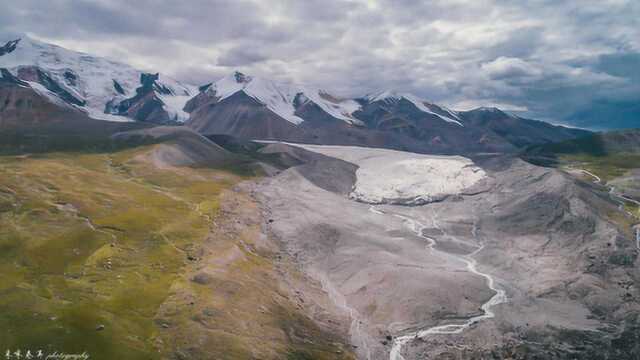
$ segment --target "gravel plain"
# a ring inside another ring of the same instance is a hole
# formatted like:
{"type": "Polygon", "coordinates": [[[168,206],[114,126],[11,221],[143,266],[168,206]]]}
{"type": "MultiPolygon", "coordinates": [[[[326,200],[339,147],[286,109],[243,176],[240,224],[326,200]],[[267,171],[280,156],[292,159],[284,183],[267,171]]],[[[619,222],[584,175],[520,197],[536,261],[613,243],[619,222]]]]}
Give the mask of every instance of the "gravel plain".
{"type": "MultiPolygon", "coordinates": [[[[352,199],[342,190],[350,184],[335,185],[336,179],[353,179],[354,167],[345,165],[333,170],[346,172],[331,178],[332,186],[323,186],[324,177],[313,174],[323,168],[323,158],[312,158],[303,166],[295,166],[263,181],[256,191],[271,219],[270,230],[286,250],[310,276],[322,283],[325,291],[351,320],[350,340],[361,359],[389,359],[393,347],[405,337],[395,359],[473,359],[538,358],[542,359],[599,358],[634,359],[638,356],[637,333],[640,295],[636,286],[639,276],[635,241],[626,232],[616,205],[604,193],[557,170],[537,167],[511,157],[485,156],[473,159],[488,177],[458,194],[450,194],[418,207],[389,204],[373,205],[352,199]],[[468,324],[461,332],[429,333],[429,329],[468,324]],[[502,290],[507,298],[489,307],[496,317],[488,317],[486,304],[502,290]],[[470,270],[468,261],[473,261],[476,272],[470,270]],[[406,340],[408,334],[422,334],[406,340]]],[[[299,151],[278,144],[281,152],[299,151]]]]}

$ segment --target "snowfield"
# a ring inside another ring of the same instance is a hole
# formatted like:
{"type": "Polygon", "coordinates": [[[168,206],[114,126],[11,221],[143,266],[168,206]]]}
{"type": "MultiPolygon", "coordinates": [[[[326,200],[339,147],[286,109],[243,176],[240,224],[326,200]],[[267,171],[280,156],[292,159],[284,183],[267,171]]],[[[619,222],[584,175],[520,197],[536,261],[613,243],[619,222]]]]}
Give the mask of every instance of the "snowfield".
{"type": "MultiPolygon", "coordinates": [[[[52,78],[59,85],[75,97],[86,102],[85,106],[77,106],[91,117],[98,120],[121,121],[133,121],[129,118],[105,113],[105,105],[111,100],[120,100],[134,96],[140,84],[140,77],[141,71],[122,63],[67,49],[30,38],[22,34],[0,34],[0,43],[21,38],[16,50],[0,58],[0,67],[6,67],[13,75],[17,75],[18,69],[25,66],[36,66],[46,71],[52,78]],[[118,82],[125,94],[119,94],[114,87],[114,81],[118,82]]],[[[166,95],[160,96],[164,104],[164,109],[178,121],[184,121],[188,119],[188,115],[182,110],[186,102],[193,94],[197,93],[197,89],[161,74],[158,82],[171,91],[173,95],[166,95]]],[[[53,100],[58,97],[50,92],[45,92],[48,98],[53,100]]],[[[42,92],[41,87],[36,86],[36,90],[42,92]]]]}
{"type": "Polygon", "coordinates": [[[428,203],[440,199],[445,196],[459,194],[486,177],[486,173],[469,159],[461,156],[444,156],[428,155],[383,149],[348,146],[328,146],[322,145],[288,144],[355,164],[359,167],[356,173],[357,180],[350,197],[359,201],[374,204],[380,204],[385,203],[415,205],[428,203]]]}

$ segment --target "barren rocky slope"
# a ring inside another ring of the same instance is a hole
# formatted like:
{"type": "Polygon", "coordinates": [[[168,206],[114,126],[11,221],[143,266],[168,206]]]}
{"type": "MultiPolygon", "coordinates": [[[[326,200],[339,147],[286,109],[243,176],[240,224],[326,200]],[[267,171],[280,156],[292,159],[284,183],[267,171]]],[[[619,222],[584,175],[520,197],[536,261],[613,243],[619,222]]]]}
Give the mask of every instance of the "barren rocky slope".
{"type": "Polygon", "coordinates": [[[491,179],[486,185],[466,194],[448,196],[441,201],[421,206],[372,205],[351,200],[344,194],[328,191],[307,179],[321,163],[312,168],[291,168],[262,183],[259,192],[270,218],[272,231],[309,274],[323,283],[325,290],[352,320],[351,339],[361,359],[388,359],[398,337],[446,324],[465,324],[468,319],[483,313],[480,307],[495,295],[485,278],[469,270],[468,261],[477,260],[476,270],[494,280],[493,288],[506,291],[506,302],[491,306],[496,317],[481,319],[459,333],[434,335],[427,330],[425,336],[406,341],[391,359],[458,358],[503,359],[507,358],[534,359],[636,359],[640,354],[637,342],[640,312],[637,261],[638,250],[630,226],[634,220],[620,210],[605,189],[577,180],[557,170],[538,167],[510,157],[474,158],[491,179]]]}
{"type": "Polygon", "coordinates": [[[216,82],[202,86],[199,93],[186,104],[185,109],[190,115],[186,125],[205,135],[224,134],[246,139],[277,140],[317,144],[350,145],[381,147],[425,153],[456,154],[475,152],[513,152],[526,145],[569,139],[590,134],[586,131],[553,126],[544,122],[519,118],[495,109],[479,109],[468,112],[458,112],[425,101],[413,95],[388,91],[355,99],[341,99],[326,92],[292,84],[280,83],[236,72],[216,82]]]}

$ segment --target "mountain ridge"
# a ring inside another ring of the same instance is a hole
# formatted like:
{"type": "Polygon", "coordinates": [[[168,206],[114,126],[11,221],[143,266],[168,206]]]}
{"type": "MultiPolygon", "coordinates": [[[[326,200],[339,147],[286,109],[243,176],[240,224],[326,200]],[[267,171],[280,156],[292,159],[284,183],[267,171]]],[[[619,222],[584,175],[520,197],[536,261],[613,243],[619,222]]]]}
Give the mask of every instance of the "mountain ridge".
{"type": "Polygon", "coordinates": [[[184,124],[206,135],[230,135],[244,138],[309,142],[343,145],[378,146],[432,153],[513,152],[530,145],[565,140],[589,134],[585,131],[550,125],[544,122],[520,118],[497,110],[456,111],[427,101],[409,93],[388,90],[353,98],[343,98],[328,91],[310,86],[277,81],[236,71],[218,80],[199,87],[184,84],[158,73],[146,73],[121,63],[70,50],[26,37],[10,40],[2,47],[4,55],[0,56],[0,66],[14,77],[23,81],[54,103],[60,101],[84,112],[93,119],[116,121],[138,121],[156,124],[184,124]]]}
{"type": "MultiPolygon", "coordinates": [[[[114,108],[114,105],[135,96],[141,84],[141,75],[146,73],[123,63],[80,52],[69,50],[59,46],[39,41],[26,36],[15,39],[8,39],[6,34],[0,40],[6,40],[5,48],[9,45],[16,43],[14,50],[0,55],[0,68],[4,68],[23,80],[41,84],[61,97],[74,100],[68,101],[95,119],[114,121],[130,121],[130,118],[120,116],[120,112],[106,111],[114,108]]],[[[163,95],[178,97],[185,96],[195,92],[195,88],[163,75],[162,80],[156,79],[159,87],[170,90],[163,95]]],[[[168,118],[180,121],[185,119],[179,117],[184,114],[182,110],[184,104],[174,104],[166,100],[161,105],[168,118]]],[[[136,119],[144,121],[148,119],[136,119]]],[[[155,96],[160,97],[162,93],[155,96]]]]}

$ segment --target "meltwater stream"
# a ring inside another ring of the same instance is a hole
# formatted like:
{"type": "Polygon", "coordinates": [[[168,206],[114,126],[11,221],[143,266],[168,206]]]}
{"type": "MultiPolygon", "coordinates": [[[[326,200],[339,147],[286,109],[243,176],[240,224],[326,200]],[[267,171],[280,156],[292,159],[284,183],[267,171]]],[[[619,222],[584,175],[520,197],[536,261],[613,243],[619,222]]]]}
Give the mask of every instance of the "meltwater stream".
{"type": "MultiPolygon", "coordinates": [[[[625,201],[640,206],[640,201],[627,197],[622,194],[617,194],[615,187],[611,186],[609,188],[609,194],[613,200],[619,203],[619,209],[627,214],[632,217],[637,218],[638,216],[624,209],[625,201]]],[[[604,185],[600,177],[586,170],[582,169],[577,169],[580,171],[595,178],[594,179],[593,183],[606,186],[606,182],[604,185]]],[[[636,248],[640,251],[640,224],[634,227],[635,231],[636,241],[636,248]]]]}
{"type": "MultiPolygon", "coordinates": [[[[473,256],[483,249],[484,245],[480,247],[471,254],[464,256],[454,255],[437,250],[433,247],[437,241],[423,234],[423,230],[428,227],[416,220],[406,216],[398,214],[392,214],[403,220],[412,231],[418,236],[427,240],[429,243],[427,247],[429,251],[437,252],[445,256],[454,258],[466,264],[466,269],[470,272],[485,278],[489,288],[495,292],[494,296],[481,306],[484,314],[470,318],[461,324],[456,324],[442,325],[424,329],[403,335],[395,338],[390,353],[390,360],[405,360],[401,353],[402,347],[412,340],[434,334],[457,334],[462,332],[474,324],[485,319],[493,318],[495,315],[491,310],[493,306],[506,302],[507,299],[505,291],[496,287],[494,279],[490,275],[477,270],[477,263],[473,256]]],[[[386,213],[372,206],[368,209],[376,214],[385,215],[386,213]]],[[[473,233],[475,234],[475,225],[473,233]]]]}

